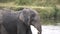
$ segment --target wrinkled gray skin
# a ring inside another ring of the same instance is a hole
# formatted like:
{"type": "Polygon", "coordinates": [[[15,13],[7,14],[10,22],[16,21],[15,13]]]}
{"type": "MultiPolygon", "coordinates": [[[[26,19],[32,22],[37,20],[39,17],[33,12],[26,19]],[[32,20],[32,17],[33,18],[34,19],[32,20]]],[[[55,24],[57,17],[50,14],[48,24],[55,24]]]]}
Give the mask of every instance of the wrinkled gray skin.
{"type": "MultiPolygon", "coordinates": [[[[40,18],[38,14],[35,10],[25,8],[25,9],[15,12],[11,10],[5,10],[2,12],[0,10],[0,13],[2,13],[1,15],[3,16],[0,16],[0,18],[2,18],[0,22],[3,26],[5,29],[6,32],[7,30],[7,33],[5,32],[7,34],[32,34],[31,30],[30,25],[33,25],[36,29],[37,27],[38,32],[39,30],[38,34],[41,34],[41,29],[40,18]],[[2,21],[4,22],[1,22],[2,21]]],[[[4,31],[3,29],[2,33],[4,31]]]]}

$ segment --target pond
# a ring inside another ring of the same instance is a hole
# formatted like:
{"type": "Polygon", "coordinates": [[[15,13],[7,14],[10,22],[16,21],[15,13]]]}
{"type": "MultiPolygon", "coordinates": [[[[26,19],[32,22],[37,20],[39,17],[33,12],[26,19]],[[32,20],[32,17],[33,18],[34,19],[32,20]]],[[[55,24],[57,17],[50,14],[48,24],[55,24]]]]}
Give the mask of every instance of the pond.
{"type": "MultiPolygon", "coordinates": [[[[47,25],[49,26],[42,25],[42,34],[60,34],[60,26],[59,26],[47,25]]],[[[36,28],[33,28],[35,27],[31,25],[31,29],[33,34],[37,34],[37,32],[38,32],[36,28]]]]}

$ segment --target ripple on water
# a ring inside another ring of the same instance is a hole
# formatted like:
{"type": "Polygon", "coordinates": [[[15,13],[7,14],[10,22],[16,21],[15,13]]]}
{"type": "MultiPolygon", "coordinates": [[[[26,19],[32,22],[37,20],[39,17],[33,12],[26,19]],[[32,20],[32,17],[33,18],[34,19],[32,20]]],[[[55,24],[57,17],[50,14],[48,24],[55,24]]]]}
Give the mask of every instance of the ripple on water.
{"type": "MultiPolygon", "coordinates": [[[[60,26],[53,26],[49,25],[51,26],[42,26],[42,34],[60,34],[60,26]]],[[[38,31],[37,30],[34,26],[31,26],[31,29],[33,34],[37,34],[38,31]]]]}

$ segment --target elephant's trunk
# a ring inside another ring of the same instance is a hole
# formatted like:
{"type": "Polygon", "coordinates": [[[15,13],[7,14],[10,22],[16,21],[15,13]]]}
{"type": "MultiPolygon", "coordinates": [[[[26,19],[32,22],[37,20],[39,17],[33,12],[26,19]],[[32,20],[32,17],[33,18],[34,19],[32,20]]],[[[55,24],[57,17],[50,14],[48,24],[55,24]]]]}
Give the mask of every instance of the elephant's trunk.
{"type": "Polygon", "coordinates": [[[41,34],[42,28],[41,30],[41,25],[40,24],[36,24],[38,25],[34,27],[38,30],[38,34],[41,34]]]}
{"type": "Polygon", "coordinates": [[[40,17],[39,15],[35,13],[35,15],[36,16],[32,17],[32,21],[31,24],[39,31],[38,34],[41,34],[42,30],[41,28],[40,17]]]}

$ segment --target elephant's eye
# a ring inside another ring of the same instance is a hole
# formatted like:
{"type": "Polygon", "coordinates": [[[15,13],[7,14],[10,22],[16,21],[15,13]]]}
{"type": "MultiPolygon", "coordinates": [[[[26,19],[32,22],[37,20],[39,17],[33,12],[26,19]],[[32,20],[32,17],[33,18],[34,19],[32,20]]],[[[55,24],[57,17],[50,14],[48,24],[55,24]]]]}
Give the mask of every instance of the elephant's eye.
{"type": "Polygon", "coordinates": [[[34,20],[33,16],[30,21],[31,22],[35,21],[34,20]]]}

